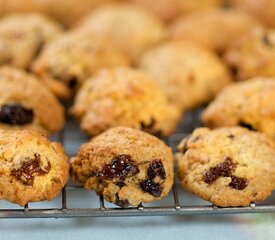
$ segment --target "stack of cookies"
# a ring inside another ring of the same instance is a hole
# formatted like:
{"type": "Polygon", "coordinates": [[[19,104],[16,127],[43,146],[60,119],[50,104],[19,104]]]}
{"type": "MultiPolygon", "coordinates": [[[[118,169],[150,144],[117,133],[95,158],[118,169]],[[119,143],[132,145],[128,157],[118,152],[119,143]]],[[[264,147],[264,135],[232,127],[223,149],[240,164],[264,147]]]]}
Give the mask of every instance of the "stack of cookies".
{"type": "Polygon", "coordinates": [[[206,0],[202,1],[180,0],[160,0],[157,4],[152,0],[83,0],[79,1],[31,0],[27,4],[22,0],[0,1],[0,182],[0,198],[24,206],[27,202],[49,200],[56,197],[69,179],[69,167],[72,179],[120,207],[134,206],[160,199],[168,195],[174,182],[174,168],[183,188],[220,207],[247,206],[252,202],[265,200],[275,188],[275,107],[272,100],[275,96],[275,28],[275,16],[272,10],[275,6],[275,0],[240,1],[236,0],[206,0]],[[69,161],[61,144],[48,141],[49,136],[63,130],[65,123],[65,111],[76,119],[82,130],[92,139],[80,147],[76,156],[69,161]],[[189,136],[181,141],[175,154],[164,142],[175,130],[187,111],[191,111],[199,107],[205,107],[200,117],[204,127],[197,129],[189,136]]]}

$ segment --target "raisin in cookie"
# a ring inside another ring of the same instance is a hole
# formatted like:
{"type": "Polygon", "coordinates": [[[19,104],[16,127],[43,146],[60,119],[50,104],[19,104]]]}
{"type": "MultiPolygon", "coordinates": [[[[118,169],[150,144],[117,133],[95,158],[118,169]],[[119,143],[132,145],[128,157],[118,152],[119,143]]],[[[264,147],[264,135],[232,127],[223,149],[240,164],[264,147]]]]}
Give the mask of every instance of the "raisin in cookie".
{"type": "Polygon", "coordinates": [[[4,130],[0,130],[0,199],[9,201],[23,206],[29,202],[48,200],[51,200],[56,197],[67,181],[69,176],[69,163],[62,147],[59,143],[52,143],[45,137],[37,133],[25,130],[21,131],[4,130]]]}
{"type": "Polygon", "coordinates": [[[231,78],[228,71],[224,65],[215,54],[208,50],[189,42],[177,41],[172,41],[163,44],[145,53],[140,60],[139,67],[151,74],[160,85],[169,98],[183,109],[192,108],[205,103],[212,99],[217,92],[223,87],[230,82],[231,78]]]}
{"type": "Polygon", "coordinates": [[[235,74],[238,80],[245,80],[251,77],[260,76],[275,77],[275,30],[271,29],[266,29],[259,27],[254,28],[247,32],[234,42],[225,54],[225,60],[235,74]]]}
{"type": "Polygon", "coordinates": [[[125,207],[129,205],[137,206],[142,202],[149,202],[160,199],[167,195],[171,189],[173,182],[173,156],[170,148],[157,138],[141,131],[123,127],[116,127],[105,132],[93,139],[88,143],[82,145],[79,150],[77,156],[72,159],[71,166],[71,173],[74,181],[79,181],[85,188],[94,190],[99,194],[103,195],[106,200],[115,204],[121,207],[125,207]]]}
{"type": "Polygon", "coordinates": [[[233,6],[254,16],[264,23],[266,25],[270,27],[275,27],[275,16],[274,12],[275,6],[275,0],[229,0],[229,1],[233,6]]]}
{"type": "Polygon", "coordinates": [[[125,126],[144,130],[159,136],[167,136],[175,130],[180,116],[180,112],[177,107],[170,103],[157,84],[144,72],[129,68],[117,67],[119,68],[105,69],[101,70],[95,77],[87,80],[77,94],[74,105],[71,109],[71,113],[80,120],[82,130],[91,135],[96,135],[109,128],[119,126],[125,126]]]}
{"type": "Polygon", "coordinates": [[[120,4],[102,6],[94,11],[83,20],[78,27],[77,31],[90,32],[98,36],[106,38],[110,41],[110,44],[114,44],[125,51],[133,59],[135,59],[144,51],[161,41],[165,36],[165,30],[163,24],[157,18],[146,11],[133,5],[122,3],[120,4]]]}
{"type": "Polygon", "coordinates": [[[75,90],[89,77],[95,73],[100,67],[126,66],[130,64],[130,62],[126,55],[107,41],[89,34],[75,34],[69,33],[58,37],[56,40],[47,45],[38,58],[34,63],[32,67],[33,72],[42,77],[46,83],[58,97],[65,99],[71,97],[75,90]]]}
{"type": "Polygon", "coordinates": [[[31,129],[42,133],[49,134],[61,130],[64,124],[64,111],[63,107],[48,88],[33,76],[23,71],[7,66],[2,66],[0,69],[0,128],[9,129],[31,129]]]}
{"type": "Polygon", "coordinates": [[[28,68],[33,60],[40,51],[45,43],[48,42],[57,36],[62,31],[62,27],[58,23],[43,15],[37,13],[29,14],[21,14],[12,14],[0,19],[0,65],[7,64],[26,69],[28,68]]]}
{"type": "Polygon", "coordinates": [[[218,206],[224,207],[235,206],[248,206],[251,202],[264,200],[270,195],[275,186],[275,146],[273,141],[263,134],[254,132],[240,127],[229,127],[212,130],[205,128],[201,128],[197,129],[188,137],[179,144],[176,158],[178,165],[178,175],[182,186],[186,189],[218,206]]]}
{"type": "Polygon", "coordinates": [[[206,108],[202,114],[202,120],[205,125],[212,128],[226,126],[233,126],[238,125],[249,128],[249,129],[259,131],[264,133],[275,139],[275,106],[273,100],[275,101],[275,79],[260,77],[248,81],[236,83],[229,86],[219,93],[216,99],[206,108]]]}
{"type": "Polygon", "coordinates": [[[188,0],[135,0],[131,0],[134,2],[145,8],[152,12],[165,21],[170,21],[172,20],[179,15],[210,8],[213,8],[218,6],[222,4],[222,0],[188,0]]]}
{"type": "Polygon", "coordinates": [[[191,41],[197,43],[213,50],[219,53],[221,53],[236,39],[251,28],[258,25],[257,21],[248,15],[242,12],[236,10],[230,9],[212,9],[206,11],[196,12],[179,18],[171,25],[170,30],[170,37],[173,39],[179,39],[191,41]]]}

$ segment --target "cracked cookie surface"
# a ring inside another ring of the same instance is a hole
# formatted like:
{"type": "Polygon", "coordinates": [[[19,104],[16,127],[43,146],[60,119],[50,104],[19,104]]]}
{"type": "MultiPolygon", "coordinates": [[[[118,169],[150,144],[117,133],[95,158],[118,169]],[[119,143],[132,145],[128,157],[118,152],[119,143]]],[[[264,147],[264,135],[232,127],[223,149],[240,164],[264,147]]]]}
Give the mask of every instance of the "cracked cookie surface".
{"type": "Polygon", "coordinates": [[[41,201],[46,200],[51,200],[56,197],[68,180],[69,174],[69,163],[62,146],[58,143],[52,143],[45,137],[37,133],[26,130],[21,131],[17,130],[0,130],[0,199],[9,201],[23,206],[29,202],[41,201]]]}
{"type": "Polygon", "coordinates": [[[106,200],[122,207],[126,207],[130,205],[136,206],[143,202],[149,202],[161,199],[169,193],[173,183],[173,156],[170,148],[157,138],[141,131],[123,127],[116,127],[109,130],[94,138],[88,143],[82,145],[79,149],[77,156],[71,159],[71,172],[73,180],[79,182],[87,189],[95,190],[98,194],[102,194],[106,200]]]}
{"type": "Polygon", "coordinates": [[[261,27],[257,27],[251,29],[233,42],[224,55],[224,60],[232,70],[236,76],[237,80],[246,80],[250,78],[259,76],[270,77],[275,77],[275,29],[268,29],[261,27]]]}
{"type": "Polygon", "coordinates": [[[127,68],[117,67],[119,68],[102,69],[97,75],[92,78],[87,80],[76,95],[75,102],[71,109],[71,113],[80,121],[81,129],[93,136],[96,135],[109,128],[119,126],[125,126],[143,130],[158,136],[166,136],[170,134],[175,130],[181,114],[177,107],[170,103],[166,96],[155,82],[144,72],[131,68],[127,68]]]}
{"type": "Polygon", "coordinates": [[[50,134],[58,131],[62,129],[64,125],[64,109],[50,90],[34,76],[24,71],[8,66],[2,66],[0,69],[0,128],[5,129],[28,129],[37,131],[46,134],[50,134]]]}
{"type": "Polygon", "coordinates": [[[130,64],[128,57],[118,49],[110,44],[106,39],[98,38],[93,35],[87,34],[66,33],[60,36],[45,47],[40,55],[33,64],[32,70],[35,74],[39,75],[57,96],[61,98],[70,98],[76,90],[87,78],[92,76],[97,70],[103,67],[126,66],[130,64]]]}
{"type": "Polygon", "coordinates": [[[247,81],[235,83],[224,88],[203,112],[201,118],[205,126],[212,128],[227,126],[241,126],[246,127],[251,130],[262,132],[268,135],[275,140],[275,107],[274,103],[275,99],[275,78],[256,77],[247,81]]]}
{"type": "Polygon", "coordinates": [[[216,93],[231,81],[231,78],[229,72],[226,67],[215,54],[211,51],[189,42],[179,41],[170,41],[156,47],[146,52],[141,58],[139,64],[139,68],[149,73],[160,85],[171,101],[178,105],[181,109],[185,110],[189,108],[193,108],[206,103],[214,97],[216,93]]]}
{"type": "Polygon", "coordinates": [[[273,141],[263,134],[254,132],[240,127],[227,127],[212,130],[205,128],[196,129],[190,136],[182,140],[178,147],[178,151],[176,155],[176,159],[178,167],[178,176],[183,187],[198,196],[213,203],[218,206],[224,207],[237,206],[247,206],[252,202],[265,200],[275,188],[275,162],[274,158],[275,150],[275,145],[273,141]]]}
{"type": "Polygon", "coordinates": [[[62,26],[58,23],[48,17],[38,13],[15,13],[1,18],[0,23],[0,65],[7,64],[14,66],[19,68],[28,69],[34,59],[41,50],[45,44],[45,43],[49,42],[62,32],[62,26]]]}
{"type": "Polygon", "coordinates": [[[85,18],[83,20],[76,29],[76,31],[80,31],[89,32],[99,37],[107,38],[109,42],[123,50],[132,60],[136,60],[143,52],[157,44],[166,37],[165,27],[159,19],[145,10],[129,3],[121,3],[119,4],[112,4],[104,6],[98,8],[85,18]]]}

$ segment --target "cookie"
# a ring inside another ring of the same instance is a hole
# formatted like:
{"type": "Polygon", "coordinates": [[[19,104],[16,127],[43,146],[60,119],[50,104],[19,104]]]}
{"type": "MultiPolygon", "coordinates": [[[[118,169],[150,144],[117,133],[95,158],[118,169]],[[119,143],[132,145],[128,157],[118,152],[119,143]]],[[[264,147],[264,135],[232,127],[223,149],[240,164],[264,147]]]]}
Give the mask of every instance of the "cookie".
{"type": "Polygon", "coordinates": [[[40,12],[51,16],[59,21],[66,26],[69,27],[74,24],[93,9],[100,5],[105,4],[110,2],[119,1],[117,0],[68,0],[64,1],[56,0],[28,0],[27,5],[24,0],[2,0],[0,3],[0,14],[2,8],[3,14],[7,14],[17,12],[40,12]]]}
{"type": "Polygon", "coordinates": [[[67,182],[69,175],[69,165],[68,160],[61,145],[58,143],[52,143],[45,137],[37,133],[25,130],[22,131],[0,130],[0,190],[0,199],[9,201],[23,206],[30,202],[49,200],[55,198],[67,182]]]}
{"type": "Polygon", "coordinates": [[[160,88],[146,73],[130,68],[117,67],[110,69],[103,69],[95,76],[87,80],[77,93],[74,104],[71,109],[71,112],[80,122],[81,129],[90,135],[94,136],[109,128],[119,126],[130,127],[143,130],[158,136],[166,136],[170,134],[175,130],[180,117],[180,112],[178,108],[169,102],[167,98],[160,88]]]}
{"type": "Polygon", "coordinates": [[[189,42],[177,41],[171,41],[160,45],[157,47],[145,53],[141,58],[139,64],[140,69],[147,71],[160,85],[171,101],[177,104],[182,109],[186,109],[193,108],[206,103],[211,100],[218,91],[230,82],[231,78],[227,69],[219,58],[211,51],[189,42]]]}
{"type": "Polygon", "coordinates": [[[146,11],[133,5],[125,3],[108,5],[98,8],[85,18],[83,20],[78,26],[77,31],[91,32],[97,36],[106,38],[113,44],[124,50],[134,61],[140,54],[164,39],[165,35],[165,29],[160,20],[146,11]]]}
{"type": "Polygon", "coordinates": [[[36,56],[41,50],[45,44],[54,38],[62,32],[62,28],[59,24],[48,17],[37,13],[29,14],[21,14],[12,14],[0,19],[0,65],[7,64],[12,65],[19,68],[28,69],[31,63],[36,56]]]}
{"type": "Polygon", "coordinates": [[[198,1],[190,0],[157,0],[159,1],[153,0],[131,0],[134,2],[155,14],[163,20],[168,22],[172,20],[178,16],[182,14],[185,14],[196,11],[200,11],[204,9],[213,8],[218,6],[222,4],[223,1],[219,0],[202,0],[198,1]]]}
{"type": "Polygon", "coordinates": [[[252,0],[254,1],[248,0],[229,0],[230,3],[235,7],[243,11],[245,11],[251,15],[259,19],[261,22],[270,27],[275,27],[275,16],[274,12],[275,6],[275,0],[252,0]]]}
{"type": "Polygon", "coordinates": [[[178,175],[181,184],[184,188],[198,196],[213,203],[218,206],[224,207],[247,206],[252,202],[265,200],[275,188],[275,161],[274,157],[275,151],[275,146],[273,141],[263,134],[255,132],[239,127],[228,127],[211,130],[205,128],[201,128],[197,129],[188,137],[179,144],[176,156],[178,167],[178,175]]]}
{"type": "Polygon", "coordinates": [[[160,199],[166,196],[171,189],[173,182],[173,157],[171,149],[167,146],[162,141],[155,137],[141,131],[123,127],[117,127],[109,130],[94,138],[88,143],[84,144],[79,148],[77,156],[71,159],[71,172],[73,180],[81,183],[85,188],[94,190],[108,201],[113,203],[121,207],[136,206],[143,202],[145,203],[160,199]]]}
{"type": "Polygon", "coordinates": [[[254,28],[247,32],[234,42],[226,52],[224,57],[225,61],[232,70],[236,76],[237,80],[246,80],[246,79],[258,76],[275,77],[275,30],[258,27],[254,28]]]}
{"type": "Polygon", "coordinates": [[[2,66],[0,69],[0,129],[29,129],[48,134],[56,132],[62,129],[64,125],[64,111],[63,107],[48,88],[32,75],[12,67],[6,66],[2,66]]]}
{"type": "Polygon", "coordinates": [[[259,25],[257,21],[248,15],[242,12],[232,9],[213,9],[192,13],[181,17],[175,20],[173,24],[170,27],[170,37],[173,39],[178,39],[187,40],[196,43],[220,53],[227,49],[231,42],[240,37],[244,33],[253,27],[259,25]]]}
{"type": "Polygon", "coordinates": [[[275,139],[275,108],[273,100],[275,101],[275,79],[261,77],[257,77],[248,81],[236,83],[226,87],[220,92],[216,98],[203,112],[201,118],[205,126],[213,128],[227,126],[241,126],[246,127],[252,130],[259,131],[264,133],[275,139]]]}
{"type": "Polygon", "coordinates": [[[66,99],[70,98],[78,87],[89,77],[95,73],[98,69],[103,67],[126,66],[130,64],[129,58],[121,51],[115,47],[114,47],[107,41],[89,34],[78,34],[68,33],[60,36],[46,46],[40,55],[32,65],[32,71],[43,79],[46,83],[58,97],[66,99]]]}

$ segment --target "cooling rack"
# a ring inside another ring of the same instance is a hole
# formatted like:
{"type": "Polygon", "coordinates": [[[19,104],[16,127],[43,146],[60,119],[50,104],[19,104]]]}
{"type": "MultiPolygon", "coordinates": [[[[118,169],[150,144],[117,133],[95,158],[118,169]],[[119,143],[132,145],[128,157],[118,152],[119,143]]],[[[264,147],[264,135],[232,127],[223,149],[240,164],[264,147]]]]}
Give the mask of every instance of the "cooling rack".
{"type": "MultiPolygon", "coordinates": [[[[83,206],[81,201],[77,203],[83,197],[79,196],[79,192],[87,191],[80,186],[72,183],[67,184],[63,189],[59,198],[55,200],[56,206],[53,207],[49,202],[44,202],[42,207],[34,207],[27,205],[23,208],[15,207],[9,208],[0,206],[0,218],[59,218],[94,217],[119,217],[142,216],[157,216],[203,214],[219,214],[254,213],[268,213],[275,212],[275,198],[274,194],[267,202],[261,203],[252,203],[247,207],[239,207],[221,208],[200,200],[190,194],[186,193],[182,194],[183,190],[175,180],[170,196],[170,201],[155,205],[141,204],[137,207],[120,208],[104,201],[102,196],[94,196],[92,202],[94,206],[83,206]],[[67,201],[74,197],[75,206],[69,206],[67,201]],[[187,197],[190,202],[186,201],[187,197]]],[[[66,151],[69,156],[75,155],[79,146],[88,139],[78,128],[77,124],[71,119],[68,119],[65,129],[52,139],[57,140],[64,144],[66,151]]],[[[189,134],[195,128],[200,126],[198,115],[202,109],[200,109],[187,113],[178,128],[177,133],[169,137],[166,141],[174,150],[181,139],[189,134]]],[[[83,196],[87,198],[90,196],[83,196]]]]}

